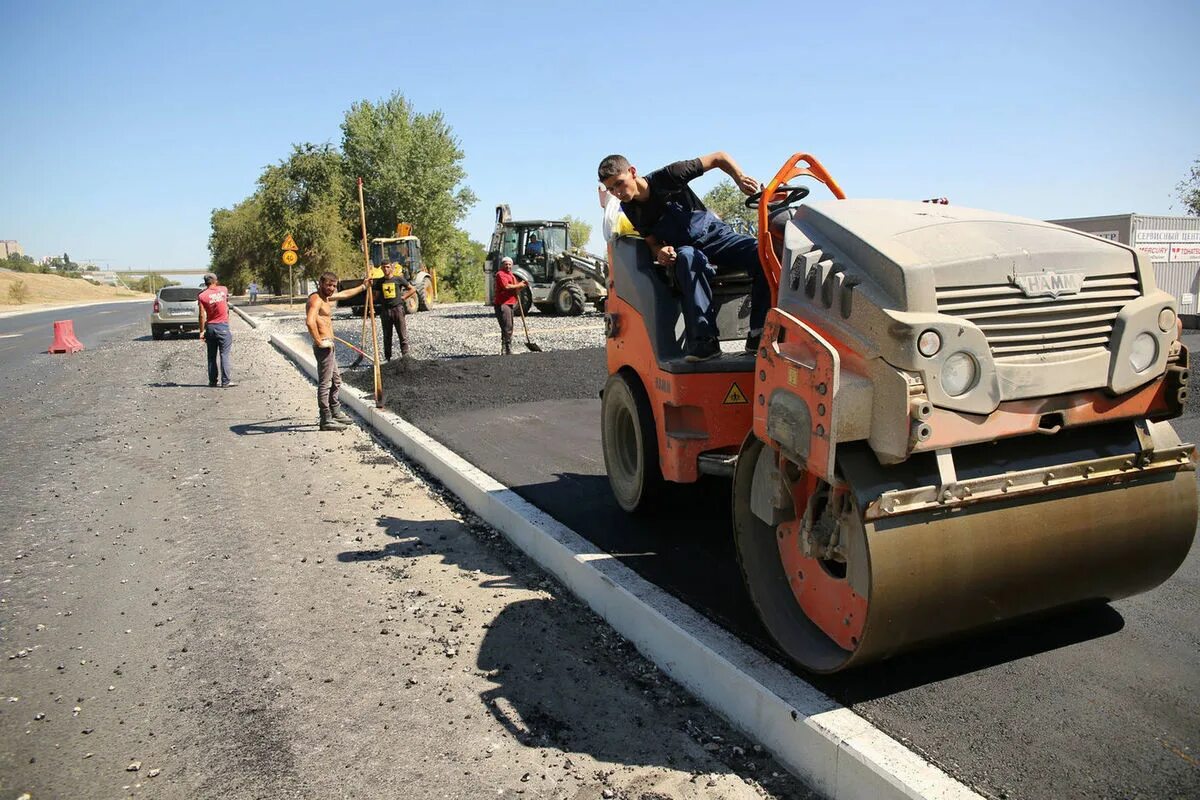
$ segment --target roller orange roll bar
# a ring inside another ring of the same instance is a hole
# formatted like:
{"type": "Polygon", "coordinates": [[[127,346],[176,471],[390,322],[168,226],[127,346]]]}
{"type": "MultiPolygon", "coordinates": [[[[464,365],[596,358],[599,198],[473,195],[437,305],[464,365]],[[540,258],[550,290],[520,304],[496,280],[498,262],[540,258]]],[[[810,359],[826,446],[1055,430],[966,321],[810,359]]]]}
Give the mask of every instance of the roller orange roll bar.
{"type": "Polygon", "coordinates": [[[837,199],[845,199],[845,195],[841,188],[814,156],[804,153],[793,154],[764,188],[758,210],[758,245],[759,257],[771,291],[771,306],[777,305],[780,279],[782,267],[773,247],[768,223],[769,217],[769,200],[774,199],[779,186],[784,185],[794,177],[806,176],[811,177],[826,185],[837,199]]]}

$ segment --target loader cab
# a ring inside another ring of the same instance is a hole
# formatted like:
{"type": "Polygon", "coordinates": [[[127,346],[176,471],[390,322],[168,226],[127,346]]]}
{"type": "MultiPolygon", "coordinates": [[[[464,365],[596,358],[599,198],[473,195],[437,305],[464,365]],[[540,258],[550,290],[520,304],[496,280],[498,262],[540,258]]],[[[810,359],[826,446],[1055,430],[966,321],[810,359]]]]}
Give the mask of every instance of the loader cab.
{"type": "MultiPolygon", "coordinates": [[[[417,294],[405,302],[408,313],[428,310],[434,303],[436,291],[432,273],[425,269],[419,237],[407,235],[397,237],[372,239],[370,247],[371,277],[375,280],[383,278],[382,264],[388,262],[398,265],[397,275],[401,275],[417,289],[417,294]]],[[[365,312],[365,294],[344,303],[358,316],[365,312]]],[[[339,281],[338,286],[339,291],[356,287],[361,283],[361,278],[357,276],[339,281]]],[[[377,287],[374,291],[374,302],[377,306],[383,300],[377,287]]]]}
{"type": "Polygon", "coordinates": [[[411,282],[422,269],[423,262],[419,238],[411,236],[395,238],[377,238],[372,240],[371,247],[371,262],[373,267],[377,268],[385,262],[389,262],[400,265],[401,274],[411,282]]]}
{"type": "Polygon", "coordinates": [[[513,259],[515,269],[524,269],[537,284],[553,280],[553,265],[554,255],[569,251],[569,235],[566,223],[549,221],[531,221],[527,222],[505,222],[498,252],[494,259],[497,263],[506,256],[513,259]]]}

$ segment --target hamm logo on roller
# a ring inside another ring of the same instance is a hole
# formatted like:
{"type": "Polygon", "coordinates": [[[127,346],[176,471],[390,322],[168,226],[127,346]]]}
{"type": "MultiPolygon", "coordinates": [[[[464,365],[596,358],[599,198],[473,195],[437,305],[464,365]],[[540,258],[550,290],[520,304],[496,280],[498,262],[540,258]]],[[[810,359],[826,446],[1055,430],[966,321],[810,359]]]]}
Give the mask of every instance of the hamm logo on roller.
{"type": "Polygon", "coordinates": [[[1022,290],[1025,296],[1030,297],[1049,296],[1053,298],[1057,298],[1062,295],[1076,294],[1080,292],[1084,279],[1084,273],[1080,272],[1064,273],[1057,273],[1052,271],[1038,273],[1010,276],[1010,282],[1022,290]]]}

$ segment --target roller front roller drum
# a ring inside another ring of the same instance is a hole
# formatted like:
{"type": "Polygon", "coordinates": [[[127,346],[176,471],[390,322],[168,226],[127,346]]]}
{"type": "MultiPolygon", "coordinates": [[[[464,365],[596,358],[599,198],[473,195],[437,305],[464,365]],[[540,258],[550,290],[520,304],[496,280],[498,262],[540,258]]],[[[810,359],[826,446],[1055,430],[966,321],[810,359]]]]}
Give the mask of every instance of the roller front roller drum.
{"type": "MultiPolygon", "coordinates": [[[[806,670],[827,673],[883,659],[910,648],[1035,613],[1097,601],[1111,601],[1149,590],[1166,580],[1184,560],[1192,542],[1197,518],[1196,479],[1192,457],[1182,458],[1178,447],[1158,470],[1126,469],[1118,482],[1096,483],[892,516],[864,513],[870,499],[842,475],[836,487],[808,478],[802,470],[787,463],[778,471],[778,454],[751,435],[739,456],[733,489],[736,546],[747,589],[764,624],[781,650],[806,670]],[[756,471],[760,480],[777,472],[793,504],[766,521],[752,509],[756,471]]],[[[1156,436],[1178,446],[1170,427],[1160,425],[1156,436]]]]}

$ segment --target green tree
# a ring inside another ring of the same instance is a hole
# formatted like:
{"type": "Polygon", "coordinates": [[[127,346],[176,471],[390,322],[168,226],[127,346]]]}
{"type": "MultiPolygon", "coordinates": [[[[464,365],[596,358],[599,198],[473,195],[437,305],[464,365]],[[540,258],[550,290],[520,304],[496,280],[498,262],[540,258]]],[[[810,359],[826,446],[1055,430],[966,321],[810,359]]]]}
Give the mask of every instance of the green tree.
{"type": "Polygon", "coordinates": [[[740,232],[753,233],[757,228],[757,215],[755,211],[745,207],[746,196],[730,181],[724,180],[703,196],[702,200],[707,208],[715,213],[724,221],[740,232]]]}
{"type": "Polygon", "coordinates": [[[486,249],[484,245],[471,239],[466,232],[456,228],[452,233],[450,241],[439,257],[439,261],[434,263],[437,270],[439,295],[442,302],[459,301],[482,301],[484,297],[484,265],[486,258],[486,249]]]}
{"type": "Polygon", "coordinates": [[[1200,157],[1193,162],[1188,176],[1177,185],[1178,198],[1183,205],[1186,213],[1193,216],[1200,216],[1200,157]]]}
{"type": "Polygon", "coordinates": [[[279,260],[279,245],[290,232],[299,247],[299,274],[314,280],[325,270],[348,278],[362,270],[361,256],[349,235],[355,218],[351,216],[352,202],[346,182],[342,156],[330,145],[294,145],[292,154],[279,164],[267,167],[259,179],[258,201],[261,205],[260,216],[261,232],[274,247],[274,259],[279,260]]]}
{"type": "Polygon", "coordinates": [[[136,281],[130,282],[129,287],[135,291],[153,293],[164,287],[181,285],[178,281],[169,280],[157,273],[151,272],[136,281]]]}
{"type": "Polygon", "coordinates": [[[0,262],[0,266],[17,272],[32,273],[44,273],[49,270],[46,266],[36,263],[31,256],[20,254],[12,253],[8,255],[6,260],[0,262]]]}
{"type": "Polygon", "coordinates": [[[574,251],[579,252],[585,251],[591,235],[592,229],[592,225],[582,220],[567,215],[562,218],[568,224],[569,237],[574,251]]]}
{"type": "Polygon", "coordinates": [[[230,209],[216,209],[212,212],[209,245],[211,256],[211,268],[223,284],[239,294],[251,280],[260,279],[266,284],[281,288],[284,282],[280,280],[277,244],[273,244],[263,227],[261,197],[256,193],[230,209]]]}
{"type": "MultiPolygon", "coordinates": [[[[400,92],[396,92],[377,104],[366,100],[353,104],[342,122],[344,165],[348,190],[354,192],[352,203],[357,203],[356,178],[363,178],[368,238],[393,235],[397,223],[408,221],[421,241],[425,259],[438,264],[451,245],[457,224],[476,201],[474,193],[462,184],[466,176],[462,163],[464,153],[440,111],[418,114],[400,92]]],[[[357,223],[353,228],[356,241],[362,236],[357,223]]]]}

